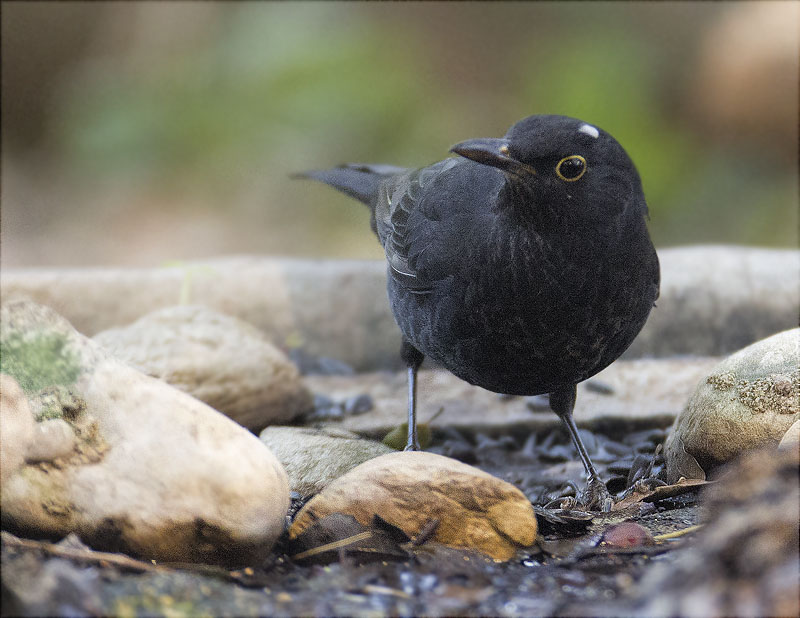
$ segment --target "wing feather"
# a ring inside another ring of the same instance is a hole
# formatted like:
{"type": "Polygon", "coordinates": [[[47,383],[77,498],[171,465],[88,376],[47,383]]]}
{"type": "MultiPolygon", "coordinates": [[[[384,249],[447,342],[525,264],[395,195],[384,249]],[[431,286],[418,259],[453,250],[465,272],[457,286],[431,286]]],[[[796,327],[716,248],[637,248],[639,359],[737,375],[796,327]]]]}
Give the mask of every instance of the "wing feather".
{"type": "Polygon", "coordinates": [[[455,159],[448,159],[433,165],[388,179],[382,184],[374,212],[376,231],[383,245],[393,278],[412,293],[427,294],[432,290],[437,278],[417,267],[417,259],[436,238],[438,218],[435,213],[442,208],[446,208],[447,204],[426,204],[426,192],[435,181],[457,164],[455,159]]]}

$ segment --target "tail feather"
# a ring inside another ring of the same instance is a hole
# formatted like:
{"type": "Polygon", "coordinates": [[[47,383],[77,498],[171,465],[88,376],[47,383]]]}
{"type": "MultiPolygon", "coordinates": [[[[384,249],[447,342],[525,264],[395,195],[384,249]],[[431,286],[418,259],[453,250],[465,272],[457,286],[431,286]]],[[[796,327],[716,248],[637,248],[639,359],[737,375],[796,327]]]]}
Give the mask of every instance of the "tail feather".
{"type": "Polygon", "coordinates": [[[313,170],[294,175],[297,177],[314,179],[329,185],[343,193],[368,205],[373,205],[377,195],[380,182],[387,177],[406,172],[404,168],[386,165],[376,165],[350,164],[327,170],[313,170]]]}

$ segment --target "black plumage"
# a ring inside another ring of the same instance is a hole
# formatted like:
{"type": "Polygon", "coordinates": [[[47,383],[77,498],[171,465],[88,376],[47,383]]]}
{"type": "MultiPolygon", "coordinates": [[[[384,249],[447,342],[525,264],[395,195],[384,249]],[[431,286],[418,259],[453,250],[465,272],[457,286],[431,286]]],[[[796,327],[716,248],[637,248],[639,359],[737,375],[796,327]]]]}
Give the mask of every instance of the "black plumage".
{"type": "Polygon", "coordinates": [[[416,171],[388,166],[354,165],[305,173],[369,205],[372,213],[372,227],[385,249],[388,265],[388,293],[391,307],[404,339],[402,354],[409,368],[409,449],[417,448],[414,421],[416,371],[424,356],[431,357],[465,381],[499,393],[522,395],[550,393],[551,408],[565,421],[589,475],[588,506],[611,504],[580,440],[572,420],[576,384],[599,372],[622,354],[642,328],[659,293],[659,264],[646,227],[647,208],[639,176],[629,156],[611,135],[583,121],[562,116],[543,115],[526,118],[512,126],[504,138],[467,140],[450,149],[457,155],[416,171]]]}

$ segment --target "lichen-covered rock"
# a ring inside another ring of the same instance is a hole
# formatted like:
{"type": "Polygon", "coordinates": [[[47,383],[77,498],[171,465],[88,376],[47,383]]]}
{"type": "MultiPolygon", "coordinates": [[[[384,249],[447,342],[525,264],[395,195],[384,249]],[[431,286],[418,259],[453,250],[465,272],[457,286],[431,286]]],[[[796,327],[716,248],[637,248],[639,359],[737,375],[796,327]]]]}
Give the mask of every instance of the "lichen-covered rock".
{"type": "Polygon", "coordinates": [[[478,550],[498,560],[510,560],[518,548],[530,546],[536,539],[537,527],[533,507],[518,488],[487,473],[452,459],[431,453],[406,451],[381,456],[367,461],[332,483],[306,504],[298,514],[289,530],[290,536],[294,538],[315,521],[335,512],[351,515],[364,525],[369,525],[375,514],[401,529],[410,537],[416,537],[433,519],[439,522],[432,540],[451,546],[478,550]]]}
{"type": "Polygon", "coordinates": [[[198,400],[111,357],[100,346],[81,335],[51,309],[23,301],[3,306],[0,318],[1,371],[10,373],[23,385],[23,397],[3,380],[3,398],[16,399],[22,409],[30,402],[38,420],[33,429],[15,432],[29,444],[20,452],[26,462],[4,478],[0,495],[3,528],[36,536],[61,537],[73,531],[95,548],[133,553],[144,558],[171,561],[198,561],[242,564],[263,558],[282,529],[289,500],[286,474],[271,452],[250,432],[198,400]]]}
{"type": "Polygon", "coordinates": [[[312,399],[293,363],[255,327],[239,319],[218,313],[201,306],[175,306],[152,312],[126,327],[107,330],[97,334],[93,339],[118,357],[128,362],[145,374],[161,379],[211,406],[251,430],[257,431],[271,424],[287,422],[312,408],[312,399]]]}
{"type": "Polygon", "coordinates": [[[391,448],[379,442],[366,439],[346,430],[272,426],[265,429],[260,433],[260,438],[276,456],[287,472],[290,489],[304,496],[309,496],[320,492],[331,482],[367,460],[394,452],[391,448]]]}
{"type": "Polygon", "coordinates": [[[800,329],[791,329],[777,334],[748,346],[724,360],[699,384],[684,410],[676,419],[666,445],[667,472],[670,483],[682,476],[689,478],[701,478],[742,452],[767,445],[777,446],[787,430],[800,416],[800,329]]]}

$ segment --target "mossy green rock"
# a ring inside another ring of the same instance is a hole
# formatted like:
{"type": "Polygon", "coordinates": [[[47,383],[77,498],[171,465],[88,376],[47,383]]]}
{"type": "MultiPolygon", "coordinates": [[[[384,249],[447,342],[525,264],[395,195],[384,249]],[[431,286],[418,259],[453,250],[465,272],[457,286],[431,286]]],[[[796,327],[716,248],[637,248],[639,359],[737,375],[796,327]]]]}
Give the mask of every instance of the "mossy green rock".
{"type": "Polygon", "coordinates": [[[289,501],[286,473],[270,451],[252,433],[201,402],[159,380],[147,376],[109,355],[97,344],[79,334],[52,309],[27,301],[5,304],[0,311],[3,370],[12,375],[3,377],[3,399],[15,404],[2,406],[3,439],[11,437],[18,448],[11,470],[4,470],[0,495],[3,528],[37,537],[59,538],[74,532],[96,549],[124,551],[147,559],[245,564],[262,560],[282,530],[289,501]],[[9,414],[25,418],[33,430],[22,428],[14,438],[5,431],[9,414]]]}

